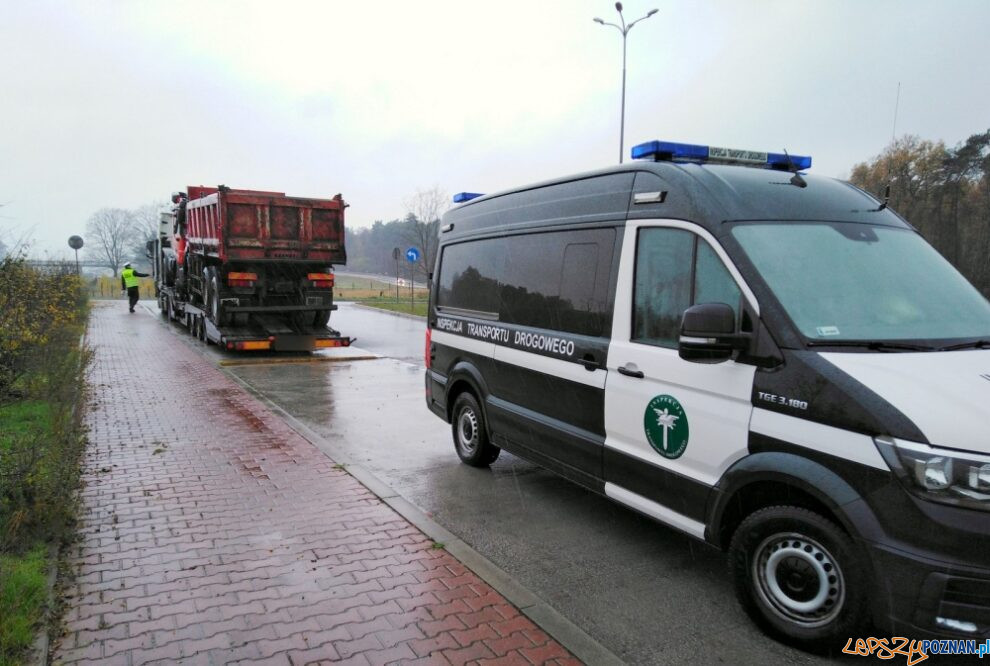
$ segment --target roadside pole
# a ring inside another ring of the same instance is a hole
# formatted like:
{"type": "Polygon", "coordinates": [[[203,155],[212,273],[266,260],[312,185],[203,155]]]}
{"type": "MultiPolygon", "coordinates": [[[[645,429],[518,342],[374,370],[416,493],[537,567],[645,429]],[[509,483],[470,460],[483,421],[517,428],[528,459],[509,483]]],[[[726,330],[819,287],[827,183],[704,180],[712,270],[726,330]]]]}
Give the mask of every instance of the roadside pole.
{"type": "Polygon", "coordinates": [[[393,258],[395,262],[396,274],[396,303],[398,306],[399,300],[399,264],[400,248],[394,247],[392,252],[393,258]]]}
{"type": "Polygon", "coordinates": [[[416,264],[420,258],[420,253],[417,247],[409,247],[406,251],[405,255],[410,265],[410,314],[412,314],[414,309],[414,272],[416,264]]]}

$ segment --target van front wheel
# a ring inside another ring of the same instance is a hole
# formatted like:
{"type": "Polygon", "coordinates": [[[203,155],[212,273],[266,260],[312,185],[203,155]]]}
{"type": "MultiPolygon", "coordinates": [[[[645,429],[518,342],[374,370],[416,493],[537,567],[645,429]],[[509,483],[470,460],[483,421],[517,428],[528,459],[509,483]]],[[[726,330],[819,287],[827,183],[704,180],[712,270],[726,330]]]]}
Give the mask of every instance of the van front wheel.
{"type": "Polygon", "coordinates": [[[743,607],[754,621],[768,631],[790,642],[812,649],[831,649],[856,632],[865,620],[868,580],[862,560],[850,538],[833,522],[809,510],[791,506],[775,506],[756,511],[744,520],[732,538],[729,555],[729,569],[734,578],[737,597],[743,607]]]}
{"type": "Polygon", "coordinates": [[[482,410],[472,394],[465,392],[459,395],[454,404],[452,424],[452,430],[455,448],[460,459],[466,464],[477,467],[487,467],[498,458],[501,449],[490,442],[482,410]]]}

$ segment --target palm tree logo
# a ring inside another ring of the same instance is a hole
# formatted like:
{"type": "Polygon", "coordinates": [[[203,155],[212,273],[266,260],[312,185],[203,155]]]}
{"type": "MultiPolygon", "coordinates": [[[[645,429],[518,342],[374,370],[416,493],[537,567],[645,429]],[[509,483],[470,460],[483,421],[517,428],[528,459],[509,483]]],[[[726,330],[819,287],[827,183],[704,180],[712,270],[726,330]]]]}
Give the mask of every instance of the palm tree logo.
{"type": "Polygon", "coordinates": [[[643,425],[646,438],[651,447],[664,458],[675,459],[681,456],[687,447],[689,434],[688,419],[686,413],[678,400],[671,395],[658,395],[649,401],[643,416],[643,425]]]}
{"type": "Polygon", "coordinates": [[[674,427],[677,420],[681,417],[669,413],[667,407],[662,410],[654,408],[653,410],[657,417],[657,424],[663,428],[663,441],[662,445],[664,451],[668,451],[669,433],[674,427]]]}

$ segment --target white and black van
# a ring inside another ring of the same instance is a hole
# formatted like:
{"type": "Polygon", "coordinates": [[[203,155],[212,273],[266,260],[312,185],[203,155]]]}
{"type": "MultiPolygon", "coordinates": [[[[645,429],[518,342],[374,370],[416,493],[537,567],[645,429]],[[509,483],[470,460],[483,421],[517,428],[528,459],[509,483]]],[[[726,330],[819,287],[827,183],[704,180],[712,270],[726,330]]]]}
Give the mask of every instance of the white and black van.
{"type": "Polygon", "coordinates": [[[766,630],[801,645],[820,646],[853,637],[870,622],[896,636],[990,637],[990,304],[904,220],[880,201],[845,182],[803,174],[811,158],[654,141],[634,148],[632,163],[485,196],[464,193],[443,219],[428,311],[426,401],[431,410],[451,424],[456,452],[465,463],[481,467],[494,462],[502,448],[727,552],[743,608],[766,630]]]}

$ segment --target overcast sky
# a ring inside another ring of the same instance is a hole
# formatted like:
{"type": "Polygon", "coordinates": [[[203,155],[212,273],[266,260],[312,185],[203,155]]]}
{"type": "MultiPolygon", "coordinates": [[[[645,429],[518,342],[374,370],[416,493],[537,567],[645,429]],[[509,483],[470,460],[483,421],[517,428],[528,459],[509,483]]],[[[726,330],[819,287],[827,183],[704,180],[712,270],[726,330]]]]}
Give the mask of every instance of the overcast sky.
{"type": "MultiPolygon", "coordinates": [[[[404,201],[418,189],[488,192],[618,162],[621,34],[591,19],[618,20],[613,4],[604,0],[308,2],[0,0],[0,204],[0,240],[33,237],[35,254],[62,255],[69,234],[84,234],[86,219],[100,207],[132,208],[164,199],[189,183],[284,191],[292,195],[330,197],[340,191],[349,203],[347,225],[358,227],[405,216],[404,201]]],[[[624,13],[630,21],[657,7],[659,13],[635,26],[628,38],[626,149],[643,140],[662,139],[813,155],[813,173],[845,178],[854,164],[877,155],[892,138],[898,82],[901,86],[896,132],[955,144],[990,127],[990,3],[986,0],[746,0],[628,0],[624,13]]]]}

